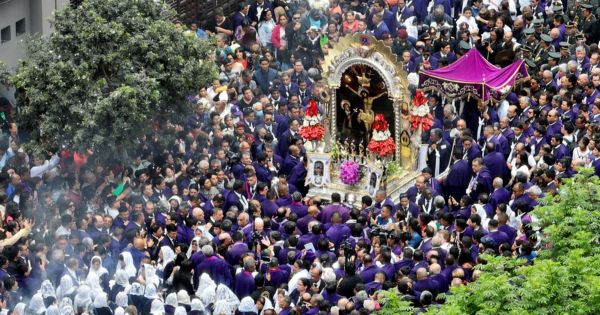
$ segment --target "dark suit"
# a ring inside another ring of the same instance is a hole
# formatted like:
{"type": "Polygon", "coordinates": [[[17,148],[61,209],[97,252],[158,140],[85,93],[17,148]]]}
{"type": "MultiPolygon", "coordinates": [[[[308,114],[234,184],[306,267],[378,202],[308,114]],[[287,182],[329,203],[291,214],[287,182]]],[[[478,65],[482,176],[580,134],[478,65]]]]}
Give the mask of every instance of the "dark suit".
{"type": "Polygon", "coordinates": [[[433,175],[437,176],[444,171],[447,167],[449,162],[451,146],[447,141],[441,140],[436,144],[436,150],[428,150],[427,165],[432,171],[436,172],[436,162],[438,166],[438,173],[433,175]]]}
{"type": "Polygon", "coordinates": [[[454,163],[450,168],[448,175],[443,183],[443,190],[447,197],[452,196],[456,200],[460,200],[465,193],[472,175],[472,170],[470,164],[465,160],[459,160],[454,163]]]}

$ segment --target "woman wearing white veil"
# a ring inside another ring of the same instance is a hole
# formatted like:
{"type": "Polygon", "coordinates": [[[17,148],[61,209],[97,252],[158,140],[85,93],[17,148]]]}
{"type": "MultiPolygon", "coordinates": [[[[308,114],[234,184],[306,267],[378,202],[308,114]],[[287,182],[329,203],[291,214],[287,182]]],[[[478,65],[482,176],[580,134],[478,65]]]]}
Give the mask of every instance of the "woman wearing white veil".
{"type": "Polygon", "coordinates": [[[50,305],[46,310],[46,311],[45,315],[61,315],[61,313],[57,305],[50,305]]]}
{"type": "Polygon", "coordinates": [[[119,255],[119,259],[117,265],[116,271],[122,270],[126,271],[129,278],[135,278],[137,275],[137,271],[133,262],[133,259],[131,253],[127,252],[123,252],[119,255]]]}
{"type": "Polygon", "coordinates": [[[269,298],[265,297],[265,303],[261,311],[260,315],[263,315],[267,310],[271,310],[275,311],[273,304],[269,298]]]}
{"type": "Polygon", "coordinates": [[[124,270],[120,270],[116,272],[114,277],[115,279],[110,291],[109,298],[110,301],[115,301],[117,294],[121,292],[128,292],[130,286],[129,282],[129,278],[126,271],[124,270]]]}
{"type": "Polygon", "coordinates": [[[159,259],[157,267],[158,270],[162,272],[163,271],[167,264],[174,260],[175,260],[176,256],[175,252],[168,246],[162,246],[160,249],[159,255],[159,259]]]}
{"type": "Polygon", "coordinates": [[[132,304],[139,310],[141,310],[143,306],[144,299],[144,288],[140,283],[136,282],[134,282],[131,286],[129,291],[128,293],[132,304]]]}
{"type": "Polygon", "coordinates": [[[194,298],[191,302],[190,311],[189,315],[204,315],[206,311],[205,306],[200,299],[194,298]]]}
{"type": "Polygon", "coordinates": [[[207,273],[203,273],[200,277],[199,284],[195,294],[197,297],[201,297],[205,289],[209,287],[214,287],[214,290],[216,290],[216,284],[207,273]]]}
{"type": "Polygon", "coordinates": [[[116,306],[120,307],[125,308],[128,306],[128,298],[126,293],[124,292],[118,292],[116,296],[114,301],[115,301],[116,306]]]}
{"type": "Polygon", "coordinates": [[[165,299],[165,306],[164,304],[166,314],[173,315],[175,310],[176,309],[178,305],[177,296],[175,292],[172,292],[167,295],[165,299]]]}
{"type": "Polygon", "coordinates": [[[104,291],[100,283],[100,279],[96,273],[88,273],[85,282],[90,288],[93,292],[92,293],[93,296],[96,296],[104,291]]]}
{"type": "Polygon", "coordinates": [[[60,304],[61,308],[65,306],[71,306],[72,309],[73,305],[73,302],[69,297],[65,297],[61,299],[60,304]]]}
{"type": "Polygon", "coordinates": [[[59,286],[57,287],[56,292],[57,299],[61,300],[66,297],[68,297],[72,298],[72,296],[75,292],[76,288],[71,277],[67,275],[65,275],[61,277],[59,286]]]}
{"type": "Polygon", "coordinates": [[[194,246],[196,247],[195,251],[197,252],[199,249],[199,244],[201,239],[202,238],[197,236],[193,238],[191,243],[186,253],[187,258],[190,259],[193,254],[195,253],[193,248],[194,246]],[[192,245],[195,243],[197,245],[192,245]]]}
{"type": "Polygon", "coordinates": [[[175,310],[174,315],[187,315],[187,312],[185,308],[181,306],[178,306],[175,310]]]}
{"type": "Polygon", "coordinates": [[[42,283],[40,288],[40,292],[45,303],[47,305],[53,304],[56,300],[57,298],[55,289],[52,283],[48,280],[44,280],[42,283]]]}
{"type": "Polygon", "coordinates": [[[477,203],[472,206],[476,208],[476,213],[480,216],[481,220],[481,222],[480,226],[483,227],[487,227],[489,220],[489,219],[487,216],[487,214],[482,204],[478,203],[477,203]]]}
{"type": "Polygon", "coordinates": [[[90,261],[88,275],[91,273],[95,273],[98,277],[100,281],[101,286],[105,292],[108,292],[109,288],[109,274],[107,269],[103,267],[102,262],[102,258],[99,256],[93,256],[90,261]]]}
{"type": "Polygon", "coordinates": [[[144,296],[144,300],[143,304],[142,309],[138,310],[143,314],[147,314],[150,312],[153,301],[154,300],[159,298],[157,290],[157,287],[152,283],[150,283],[146,285],[144,296]]]}
{"type": "Polygon", "coordinates": [[[12,314],[15,315],[26,315],[25,312],[26,304],[21,302],[22,303],[17,303],[16,306],[15,306],[12,314]]]}
{"type": "Polygon", "coordinates": [[[125,315],[125,313],[124,308],[120,307],[117,307],[114,312],[114,315],[125,315]]]}
{"type": "Polygon", "coordinates": [[[163,302],[158,299],[154,299],[151,304],[150,310],[149,314],[154,315],[164,315],[165,313],[164,305],[163,302]]]}
{"type": "Polygon", "coordinates": [[[94,312],[95,315],[112,315],[112,311],[108,305],[107,294],[103,292],[95,296],[93,304],[94,312]]]}
{"type": "Polygon", "coordinates": [[[223,300],[218,300],[215,304],[214,308],[213,315],[232,315],[235,310],[235,308],[232,309],[230,304],[223,300]]]}
{"type": "Polygon", "coordinates": [[[148,264],[144,264],[144,273],[145,283],[147,287],[150,283],[151,284],[157,287],[160,285],[160,279],[157,275],[156,272],[156,268],[152,265],[148,264]]]}
{"type": "Polygon", "coordinates": [[[239,313],[246,314],[253,314],[258,315],[258,310],[254,301],[251,297],[247,296],[242,299],[237,309],[239,313]]]}
{"type": "Polygon", "coordinates": [[[80,286],[79,287],[77,293],[74,300],[74,307],[77,313],[80,313],[88,311],[88,307],[91,305],[92,301],[92,290],[88,285],[84,284],[80,286]]]}
{"type": "Polygon", "coordinates": [[[43,314],[46,310],[42,295],[41,293],[36,293],[31,299],[29,303],[29,313],[35,315],[43,314]]]}
{"type": "Polygon", "coordinates": [[[230,290],[227,286],[223,284],[219,284],[217,287],[216,294],[216,300],[219,301],[226,301],[228,304],[231,310],[236,310],[238,306],[240,303],[240,301],[233,291],[230,290]]]}

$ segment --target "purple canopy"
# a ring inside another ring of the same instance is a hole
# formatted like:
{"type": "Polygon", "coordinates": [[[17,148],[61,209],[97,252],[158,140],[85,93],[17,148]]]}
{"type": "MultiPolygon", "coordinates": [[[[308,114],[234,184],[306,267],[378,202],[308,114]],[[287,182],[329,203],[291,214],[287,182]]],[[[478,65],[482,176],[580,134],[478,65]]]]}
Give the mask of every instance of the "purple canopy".
{"type": "Polygon", "coordinates": [[[475,97],[485,102],[492,100],[499,101],[505,98],[515,84],[529,77],[523,60],[518,60],[504,68],[500,68],[492,64],[485,59],[476,48],[472,48],[466,54],[451,65],[435,70],[425,70],[421,71],[419,76],[420,86],[424,91],[435,91],[449,98],[475,97]]]}

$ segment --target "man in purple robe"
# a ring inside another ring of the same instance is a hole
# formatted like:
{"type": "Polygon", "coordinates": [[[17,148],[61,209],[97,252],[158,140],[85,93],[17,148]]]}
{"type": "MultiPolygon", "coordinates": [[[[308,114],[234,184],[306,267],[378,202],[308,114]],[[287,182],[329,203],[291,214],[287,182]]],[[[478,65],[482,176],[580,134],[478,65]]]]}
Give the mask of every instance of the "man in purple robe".
{"type": "Polygon", "coordinates": [[[308,208],[306,205],[302,204],[302,195],[301,193],[297,191],[292,194],[292,203],[290,207],[290,210],[297,215],[299,219],[304,217],[306,216],[308,212],[308,208]]]}
{"type": "Polygon", "coordinates": [[[235,276],[235,281],[234,292],[239,299],[243,298],[252,294],[256,288],[254,277],[252,273],[254,272],[255,268],[255,259],[251,256],[245,256],[243,263],[243,270],[235,276]]]}
{"type": "Polygon", "coordinates": [[[467,193],[471,196],[471,198],[476,200],[480,193],[490,193],[492,189],[492,179],[491,175],[489,171],[484,164],[483,159],[477,157],[472,164],[472,169],[474,174],[471,180],[467,189],[467,193]]]}
{"type": "Polygon", "coordinates": [[[297,247],[300,250],[304,249],[306,244],[312,243],[315,249],[316,249],[319,240],[321,239],[322,235],[322,225],[317,222],[312,222],[309,224],[309,228],[310,232],[308,234],[300,235],[297,247]]]}
{"type": "Polygon", "coordinates": [[[265,280],[266,278],[265,285],[271,286],[275,288],[279,288],[281,284],[286,284],[289,280],[289,273],[285,270],[281,269],[279,265],[279,261],[276,257],[272,257],[268,264],[268,268],[265,275],[265,280]]]}
{"type": "Polygon", "coordinates": [[[492,178],[499,177],[506,181],[508,180],[509,176],[509,170],[507,166],[505,157],[502,153],[495,150],[496,146],[494,142],[486,142],[486,152],[489,153],[484,156],[483,160],[486,167],[489,171],[492,178]]]}
{"type": "Polygon", "coordinates": [[[369,283],[373,281],[374,281],[376,272],[381,272],[381,271],[373,261],[373,259],[370,254],[366,254],[363,258],[362,260],[363,264],[363,267],[358,276],[362,279],[363,283],[369,283]]]}
{"type": "Polygon", "coordinates": [[[324,208],[321,214],[321,223],[324,224],[331,223],[331,217],[335,211],[341,214],[343,223],[347,221],[349,217],[349,210],[345,206],[341,205],[341,195],[338,193],[332,193],[331,198],[332,203],[324,208]]]}
{"type": "Polygon", "coordinates": [[[497,205],[502,203],[506,204],[509,202],[510,198],[510,193],[503,185],[504,181],[500,178],[494,178],[493,181],[493,191],[490,195],[489,202],[493,209],[496,210],[497,205]]]}
{"type": "Polygon", "coordinates": [[[241,257],[246,254],[250,251],[247,244],[244,241],[244,233],[239,230],[234,232],[232,236],[234,242],[228,249],[225,255],[225,260],[231,265],[239,265],[241,261],[241,257]]]}
{"type": "Polygon", "coordinates": [[[342,218],[340,212],[334,212],[331,218],[332,225],[327,229],[326,235],[329,240],[334,244],[336,249],[341,245],[341,243],[351,235],[351,231],[349,227],[342,223],[342,218]]]}
{"type": "Polygon", "coordinates": [[[195,272],[199,274],[206,273],[218,284],[223,284],[232,287],[233,283],[232,275],[231,270],[231,266],[224,260],[218,257],[214,253],[214,248],[210,245],[206,245],[202,247],[202,252],[205,258],[196,268],[195,272]]]}
{"type": "Polygon", "coordinates": [[[470,166],[467,161],[462,159],[462,153],[460,149],[456,149],[453,153],[453,161],[450,167],[450,171],[442,183],[442,188],[447,197],[452,197],[456,200],[460,200],[460,199],[465,193],[472,175],[472,171],[470,166]]]}
{"type": "Polygon", "coordinates": [[[501,231],[498,230],[498,222],[496,219],[493,219],[489,220],[488,225],[489,232],[487,236],[495,240],[496,246],[494,249],[496,253],[499,253],[499,246],[505,243],[509,243],[510,245],[510,240],[509,236],[505,233],[501,231]]]}

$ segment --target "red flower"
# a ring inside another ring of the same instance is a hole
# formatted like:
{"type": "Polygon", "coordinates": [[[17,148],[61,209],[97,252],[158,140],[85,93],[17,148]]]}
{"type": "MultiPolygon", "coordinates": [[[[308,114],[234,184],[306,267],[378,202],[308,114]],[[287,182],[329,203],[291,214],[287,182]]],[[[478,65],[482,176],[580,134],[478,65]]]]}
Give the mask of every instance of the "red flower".
{"type": "Polygon", "coordinates": [[[301,136],[305,139],[309,141],[316,140],[320,140],[323,138],[325,130],[322,126],[318,124],[319,125],[309,126],[305,126],[301,127],[299,132],[301,136]]]}
{"type": "Polygon", "coordinates": [[[309,103],[305,112],[305,115],[308,116],[314,116],[318,115],[318,108],[317,104],[315,100],[311,99],[310,101],[309,99],[309,103]]]}
{"type": "Polygon", "coordinates": [[[388,123],[387,122],[382,114],[376,114],[373,125],[373,129],[377,131],[384,131],[388,129],[389,127],[388,123]]]}
{"type": "Polygon", "coordinates": [[[414,130],[420,129],[418,128],[421,127],[423,131],[427,131],[432,127],[433,123],[433,118],[431,114],[427,114],[426,116],[422,117],[417,116],[412,114],[410,118],[411,128],[414,130]]]}
{"type": "Polygon", "coordinates": [[[393,155],[395,151],[396,146],[394,140],[391,138],[393,137],[389,137],[385,140],[381,141],[377,141],[372,139],[369,143],[367,148],[372,152],[381,156],[384,156],[393,155]]]}
{"type": "Polygon", "coordinates": [[[415,106],[419,106],[424,104],[428,101],[427,100],[421,90],[417,90],[415,95],[413,99],[413,103],[415,106]]]}

